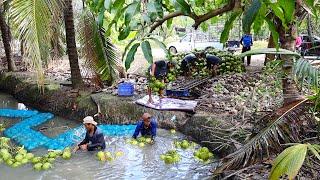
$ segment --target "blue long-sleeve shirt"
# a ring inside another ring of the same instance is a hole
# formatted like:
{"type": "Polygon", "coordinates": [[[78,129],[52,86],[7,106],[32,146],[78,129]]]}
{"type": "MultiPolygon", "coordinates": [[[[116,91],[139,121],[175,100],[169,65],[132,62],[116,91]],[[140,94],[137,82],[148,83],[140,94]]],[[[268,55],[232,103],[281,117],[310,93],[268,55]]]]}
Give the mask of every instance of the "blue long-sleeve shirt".
{"type": "Polygon", "coordinates": [[[88,151],[93,151],[101,149],[105,149],[105,147],[106,147],[103,133],[96,127],[95,128],[93,135],[94,136],[90,136],[88,131],[86,134],[85,139],[77,146],[80,146],[84,144],[88,144],[88,151]]]}
{"type": "Polygon", "coordinates": [[[153,140],[156,136],[157,122],[153,119],[152,119],[149,126],[147,127],[148,128],[144,127],[144,122],[142,120],[138,121],[135,131],[133,135],[133,138],[137,138],[137,136],[138,136],[140,132],[142,136],[148,135],[149,137],[150,135],[153,140]]]}

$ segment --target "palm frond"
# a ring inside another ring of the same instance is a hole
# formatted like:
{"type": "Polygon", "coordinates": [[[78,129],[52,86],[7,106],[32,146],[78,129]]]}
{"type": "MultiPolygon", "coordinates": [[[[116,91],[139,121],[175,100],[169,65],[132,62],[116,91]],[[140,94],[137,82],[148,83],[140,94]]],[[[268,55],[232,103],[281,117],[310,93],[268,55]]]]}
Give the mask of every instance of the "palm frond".
{"type": "Polygon", "coordinates": [[[298,59],[294,66],[294,73],[296,77],[300,82],[301,87],[304,83],[305,83],[313,87],[317,92],[319,85],[319,77],[320,73],[318,68],[312,66],[312,64],[308,61],[304,59],[298,59]]]}
{"type": "Polygon", "coordinates": [[[104,30],[99,27],[96,22],[92,14],[88,11],[84,10],[81,16],[81,20],[79,24],[80,28],[79,29],[79,40],[81,44],[81,51],[86,61],[85,66],[90,69],[94,72],[100,75],[101,79],[110,83],[115,79],[116,73],[119,69],[121,67],[121,63],[119,58],[118,51],[115,46],[111,43],[110,39],[104,36],[104,30]]]}
{"type": "Polygon", "coordinates": [[[295,52],[288,50],[284,49],[270,48],[262,48],[260,49],[256,49],[245,52],[246,53],[241,53],[240,56],[241,57],[256,55],[263,54],[272,54],[285,55],[289,55],[299,58],[301,57],[301,55],[295,52]]]}
{"type": "MultiPolygon", "coordinates": [[[[50,47],[53,51],[52,59],[57,59],[62,57],[64,53],[66,47],[65,44],[66,44],[65,39],[65,25],[63,20],[62,20],[64,17],[63,11],[61,11],[54,14],[53,15],[53,16],[51,24],[52,31],[50,39],[51,45],[50,47]]],[[[58,5],[63,7],[65,6],[64,2],[60,1],[57,3],[61,3],[58,5]]]]}
{"type": "Polygon", "coordinates": [[[25,42],[25,54],[31,62],[32,67],[36,69],[37,73],[37,79],[40,86],[44,84],[43,62],[46,62],[49,56],[50,39],[50,35],[52,32],[51,26],[50,26],[55,14],[59,14],[62,10],[61,4],[59,0],[12,0],[10,5],[11,11],[10,17],[13,23],[16,28],[17,34],[19,34],[19,38],[25,42]]]}
{"type": "Polygon", "coordinates": [[[243,146],[241,148],[222,159],[222,165],[215,170],[215,173],[219,174],[225,170],[236,169],[247,166],[254,162],[256,159],[265,155],[269,156],[269,150],[274,150],[278,151],[281,149],[280,142],[295,142],[299,141],[299,128],[298,124],[305,118],[308,118],[308,114],[305,113],[308,98],[300,101],[294,102],[286,106],[279,109],[271,115],[266,116],[259,120],[261,123],[268,122],[266,127],[264,128],[257,134],[252,138],[243,146]]]}

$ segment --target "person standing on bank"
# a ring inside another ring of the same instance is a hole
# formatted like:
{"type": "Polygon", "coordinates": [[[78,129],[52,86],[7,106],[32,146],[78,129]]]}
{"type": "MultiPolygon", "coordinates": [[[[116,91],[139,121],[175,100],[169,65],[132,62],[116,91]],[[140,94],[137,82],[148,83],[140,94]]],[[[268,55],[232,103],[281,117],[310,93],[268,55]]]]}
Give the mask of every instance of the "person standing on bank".
{"type": "MultiPolygon", "coordinates": [[[[250,51],[251,49],[252,44],[253,46],[253,42],[252,35],[249,33],[245,33],[247,34],[243,35],[240,41],[240,43],[243,47],[242,49],[242,53],[247,52],[245,51],[250,51]]],[[[251,62],[251,56],[246,56],[247,58],[247,66],[250,66],[251,62]]],[[[244,64],[244,56],[242,59],[242,60],[244,64]]]]}
{"type": "MultiPolygon", "coordinates": [[[[175,64],[176,63],[163,60],[160,60],[155,62],[148,68],[147,73],[147,75],[149,83],[147,91],[149,98],[148,102],[151,103],[153,103],[152,94],[152,88],[150,87],[150,83],[155,79],[160,80],[163,84],[169,71],[175,67],[175,64]]],[[[160,89],[159,94],[160,98],[163,98],[163,89],[160,89]]]]}
{"type": "Polygon", "coordinates": [[[93,151],[98,150],[102,150],[106,147],[103,133],[100,130],[97,126],[97,122],[95,122],[92,116],[88,116],[83,119],[83,123],[86,129],[86,132],[85,139],[74,148],[74,152],[75,152],[81,149],[82,150],[93,151]]]}

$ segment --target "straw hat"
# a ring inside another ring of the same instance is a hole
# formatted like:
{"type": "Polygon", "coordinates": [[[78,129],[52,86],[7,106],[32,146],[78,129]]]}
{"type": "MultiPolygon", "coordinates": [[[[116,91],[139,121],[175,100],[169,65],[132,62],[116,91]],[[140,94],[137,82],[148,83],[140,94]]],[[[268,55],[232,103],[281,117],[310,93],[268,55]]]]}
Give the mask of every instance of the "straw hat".
{"type": "Polygon", "coordinates": [[[83,119],[83,124],[85,124],[89,123],[94,125],[97,126],[97,122],[95,122],[92,116],[88,116],[83,119]]]}

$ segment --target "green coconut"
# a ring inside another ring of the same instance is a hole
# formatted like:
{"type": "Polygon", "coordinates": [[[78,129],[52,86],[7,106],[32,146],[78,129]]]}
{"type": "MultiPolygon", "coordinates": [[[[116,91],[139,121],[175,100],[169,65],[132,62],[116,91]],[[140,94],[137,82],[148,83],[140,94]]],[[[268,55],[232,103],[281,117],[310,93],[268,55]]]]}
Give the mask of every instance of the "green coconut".
{"type": "Polygon", "coordinates": [[[26,158],[30,160],[31,159],[34,157],[34,154],[30,153],[27,153],[26,156],[26,158]]]}
{"type": "Polygon", "coordinates": [[[99,151],[96,156],[97,156],[98,160],[103,161],[105,161],[106,160],[105,155],[106,154],[102,151],[99,151]]]}
{"type": "Polygon", "coordinates": [[[49,152],[48,154],[49,158],[56,158],[57,154],[54,152],[49,152]]]}
{"type": "Polygon", "coordinates": [[[11,167],[16,168],[22,165],[20,162],[14,162],[11,166],[11,167]]]}
{"type": "Polygon", "coordinates": [[[124,152],[120,151],[119,151],[114,154],[116,155],[114,156],[119,157],[124,155],[124,152]]]}
{"type": "Polygon", "coordinates": [[[144,147],[146,145],[142,142],[140,142],[139,145],[139,147],[144,147]]]}
{"type": "Polygon", "coordinates": [[[71,158],[71,152],[67,151],[65,151],[64,153],[63,151],[62,158],[66,160],[71,158]]]}
{"type": "Polygon", "coordinates": [[[36,163],[33,167],[34,169],[40,171],[42,168],[43,164],[41,163],[36,163]]]}
{"type": "Polygon", "coordinates": [[[26,158],[23,158],[21,161],[22,164],[25,164],[29,162],[30,161],[26,158]]]}
{"type": "Polygon", "coordinates": [[[151,138],[146,138],[145,141],[146,143],[150,144],[152,140],[151,138]]]}
{"type": "Polygon", "coordinates": [[[43,164],[42,167],[43,170],[47,170],[51,168],[52,168],[52,164],[48,162],[47,162],[43,164]]]}
{"type": "Polygon", "coordinates": [[[33,158],[32,158],[31,162],[34,164],[39,163],[41,161],[41,157],[35,157],[33,158]]]}
{"type": "Polygon", "coordinates": [[[19,162],[25,157],[21,154],[17,154],[15,157],[15,160],[19,162]]]}

